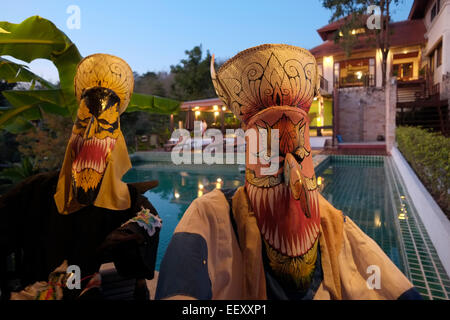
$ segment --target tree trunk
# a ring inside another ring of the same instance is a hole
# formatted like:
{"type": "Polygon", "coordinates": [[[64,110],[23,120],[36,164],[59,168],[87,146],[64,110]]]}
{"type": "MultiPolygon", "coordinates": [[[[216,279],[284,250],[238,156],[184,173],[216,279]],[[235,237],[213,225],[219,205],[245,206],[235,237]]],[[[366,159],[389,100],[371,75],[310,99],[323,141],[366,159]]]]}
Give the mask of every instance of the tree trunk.
{"type": "Polygon", "coordinates": [[[387,62],[389,51],[389,49],[384,48],[386,49],[382,51],[382,87],[385,87],[387,82],[387,72],[388,74],[387,66],[387,62]]]}

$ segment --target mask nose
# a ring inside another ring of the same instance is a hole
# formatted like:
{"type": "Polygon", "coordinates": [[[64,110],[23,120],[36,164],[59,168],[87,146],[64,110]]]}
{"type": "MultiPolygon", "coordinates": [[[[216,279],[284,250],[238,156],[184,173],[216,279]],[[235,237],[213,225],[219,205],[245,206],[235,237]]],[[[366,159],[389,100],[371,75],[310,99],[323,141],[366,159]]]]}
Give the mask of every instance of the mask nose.
{"type": "Polygon", "coordinates": [[[90,139],[94,136],[96,128],[96,123],[97,121],[95,117],[91,117],[91,118],[87,126],[83,137],[85,141],[86,140],[90,139]]]}
{"type": "Polygon", "coordinates": [[[311,217],[310,200],[310,195],[307,189],[305,178],[301,172],[301,168],[299,164],[295,158],[291,153],[287,153],[285,158],[284,171],[284,175],[285,183],[288,187],[294,199],[299,200],[301,205],[304,212],[307,217],[311,217]]]}

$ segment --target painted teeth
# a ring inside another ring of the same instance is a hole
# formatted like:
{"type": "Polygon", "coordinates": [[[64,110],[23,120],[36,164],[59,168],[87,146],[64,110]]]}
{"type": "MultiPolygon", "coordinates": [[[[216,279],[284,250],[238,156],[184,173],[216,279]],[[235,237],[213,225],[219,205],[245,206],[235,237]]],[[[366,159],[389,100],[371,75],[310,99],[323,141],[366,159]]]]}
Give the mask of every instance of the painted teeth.
{"type": "Polygon", "coordinates": [[[273,217],[274,214],[274,201],[277,199],[274,199],[274,191],[271,187],[268,191],[268,200],[270,207],[270,209],[273,217]]]}
{"type": "Polygon", "coordinates": [[[286,241],[287,250],[287,254],[290,256],[292,256],[292,253],[291,248],[289,242],[290,241],[286,241]]]}
{"type": "Polygon", "coordinates": [[[279,250],[278,249],[280,248],[279,243],[278,232],[278,228],[276,225],[275,230],[274,243],[275,249],[279,250]]]}

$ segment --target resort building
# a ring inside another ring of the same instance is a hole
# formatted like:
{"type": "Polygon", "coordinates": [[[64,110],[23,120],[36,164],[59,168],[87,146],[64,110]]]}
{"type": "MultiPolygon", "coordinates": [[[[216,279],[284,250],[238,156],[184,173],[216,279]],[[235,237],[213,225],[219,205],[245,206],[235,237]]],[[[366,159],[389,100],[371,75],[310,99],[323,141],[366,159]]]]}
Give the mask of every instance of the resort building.
{"type": "MultiPolygon", "coordinates": [[[[419,125],[447,133],[449,129],[448,120],[448,103],[450,84],[450,0],[415,0],[412,6],[407,20],[390,23],[390,49],[387,61],[387,75],[388,83],[386,88],[382,88],[382,56],[373,37],[365,36],[366,26],[350,31],[359,38],[348,56],[340,44],[334,40],[336,36],[342,36],[340,29],[344,23],[344,18],[316,30],[324,42],[310,50],[316,58],[321,76],[320,86],[321,96],[313,102],[310,111],[311,136],[329,137],[329,143],[341,148],[360,144],[389,151],[395,139],[395,125],[419,125]]],[[[196,120],[206,120],[208,127],[215,127],[223,130],[229,127],[234,128],[239,126],[237,121],[217,97],[203,100],[183,102],[181,110],[194,112],[196,120]]],[[[177,126],[186,127],[181,121],[177,126]]]]}

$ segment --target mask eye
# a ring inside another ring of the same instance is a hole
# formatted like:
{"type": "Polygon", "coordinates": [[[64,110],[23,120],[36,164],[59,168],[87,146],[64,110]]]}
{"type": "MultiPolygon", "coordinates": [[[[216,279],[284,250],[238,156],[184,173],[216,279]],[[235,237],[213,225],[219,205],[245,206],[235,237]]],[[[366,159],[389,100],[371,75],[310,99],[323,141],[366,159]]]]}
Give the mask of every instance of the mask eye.
{"type": "Polygon", "coordinates": [[[111,129],[113,126],[105,120],[103,119],[99,119],[98,121],[100,125],[103,129],[111,129]]]}

